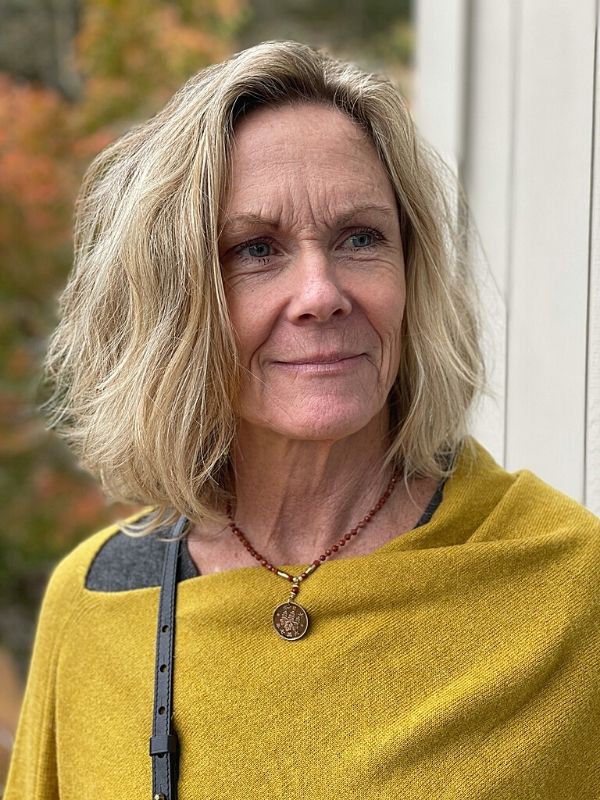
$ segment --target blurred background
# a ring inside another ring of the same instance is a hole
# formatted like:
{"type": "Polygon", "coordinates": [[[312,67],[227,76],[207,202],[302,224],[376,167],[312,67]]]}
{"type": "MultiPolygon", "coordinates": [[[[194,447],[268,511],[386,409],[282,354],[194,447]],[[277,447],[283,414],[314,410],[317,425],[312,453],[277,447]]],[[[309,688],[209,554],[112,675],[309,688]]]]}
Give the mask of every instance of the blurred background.
{"type": "Polygon", "coordinates": [[[467,192],[480,239],[474,259],[484,309],[490,393],[474,411],[473,428],[480,441],[510,470],[526,466],[600,515],[600,88],[597,39],[600,0],[443,0],[279,0],[63,0],[0,0],[0,458],[0,789],[6,771],[39,604],[50,569],[76,542],[128,511],[107,502],[58,441],[47,434],[37,412],[39,368],[48,335],[56,321],[56,299],[70,269],[72,205],[84,170],[96,153],[132,125],[157,111],[189,75],[239,49],[267,39],[296,39],[393,77],[407,97],[422,131],[447,160],[467,192]]]}

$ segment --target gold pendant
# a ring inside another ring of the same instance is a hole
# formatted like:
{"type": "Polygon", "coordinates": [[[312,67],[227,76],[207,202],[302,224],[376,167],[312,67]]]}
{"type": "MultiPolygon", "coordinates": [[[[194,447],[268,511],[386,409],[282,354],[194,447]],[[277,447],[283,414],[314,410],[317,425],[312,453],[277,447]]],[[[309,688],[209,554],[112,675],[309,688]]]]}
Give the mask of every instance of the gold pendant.
{"type": "Polygon", "coordinates": [[[304,608],[295,602],[288,601],[279,605],[275,610],[273,614],[273,625],[277,633],[283,638],[289,641],[297,640],[303,637],[306,633],[308,628],[309,622],[308,614],[304,608]]]}

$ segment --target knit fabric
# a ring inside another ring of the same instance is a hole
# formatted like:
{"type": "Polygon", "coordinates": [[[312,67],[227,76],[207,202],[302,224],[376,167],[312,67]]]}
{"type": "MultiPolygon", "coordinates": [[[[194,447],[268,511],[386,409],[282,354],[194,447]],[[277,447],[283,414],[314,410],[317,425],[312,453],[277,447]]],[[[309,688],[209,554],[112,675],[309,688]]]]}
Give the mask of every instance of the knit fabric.
{"type": "MultiPolygon", "coordinates": [[[[143,537],[134,537],[121,533],[117,533],[109,538],[97,552],[87,572],[85,586],[89,589],[100,591],[120,591],[161,585],[164,557],[168,540],[172,538],[176,524],[143,537]]],[[[200,574],[191,557],[188,546],[188,537],[184,536],[181,543],[178,568],[178,581],[185,580],[196,577],[200,574]]],[[[441,501],[443,494],[443,482],[437,488],[424,512],[415,527],[425,524],[429,521],[441,501]]]]}
{"type": "MultiPolygon", "coordinates": [[[[308,636],[294,643],[280,639],[271,626],[272,609],[287,597],[286,585],[258,565],[183,580],[178,592],[173,716],[182,747],[179,800],[382,798],[415,800],[600,800],[600,520],[526,471],[509,475],[480,446],[463,450],[456,472],[445,485],[443,500],[429,523],[400,535],[369,554],[325,562],[303,586],[300,599],[312,618],[308,636]]],[[[151,798],[151,768],[148,746],[152,720],[153,676],[158,587],[112,592],[91,591],[85,587],[86,575],[96,553],[117,530],[113,527],[90,537],[55,569],[44,600],[5,800],[97,800],[105,797],[133,800],[151,798]]]]}

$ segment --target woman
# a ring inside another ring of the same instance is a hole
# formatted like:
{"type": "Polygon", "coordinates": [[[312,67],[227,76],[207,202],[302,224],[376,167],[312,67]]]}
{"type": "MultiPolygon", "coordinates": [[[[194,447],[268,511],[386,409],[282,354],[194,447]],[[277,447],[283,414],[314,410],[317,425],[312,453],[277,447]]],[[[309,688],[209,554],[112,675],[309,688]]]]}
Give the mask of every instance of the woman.
{"type": "Polygon", "coordinates": [[[124,527],[102,531],[84,542],[57,567],[45,597],[6,798],[80,800],[87,797],[272,798],[600,798],[600,694],[595,672],[600,651],[599,602],[600,522],[529,473],[507,474],[466,433],[467,411],[483,379],[469,275],[444,197],[440,166],[418,138],[399,94],[389,83],[295,43],[266,43],[206,70],[188,82],[160,114],[110,147],[88,170],[77,210],[75,270],[63,297],[62,319],[49,350],[48,371],[55,383],[54,420],[111,495],[152,506],[124,527]]]}

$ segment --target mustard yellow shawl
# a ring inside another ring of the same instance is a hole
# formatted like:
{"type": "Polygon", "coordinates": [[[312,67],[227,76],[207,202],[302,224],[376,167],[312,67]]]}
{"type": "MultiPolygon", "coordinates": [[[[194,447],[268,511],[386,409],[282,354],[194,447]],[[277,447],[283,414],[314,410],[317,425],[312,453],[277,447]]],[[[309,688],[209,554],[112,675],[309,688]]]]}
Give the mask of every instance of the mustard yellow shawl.
{"type": "MultiPolygon", "coordinates": [[[[281,582],[258,566],[197,577],[179,584],[174,696],[175,720],[182,748],[179,800],[268,798],[282,800],[345,798],[431,800],[600,800],[600,521],[528,472],[507,474],[480,446],[463,451],[457,472],[446,485],[442,502],[429,524],[398,536],[369,555],[326,562],[301,591],[311,615],[310,634],[298,642],[284,642],[271,629],[270,614],[281,599],[281,582]]],[[[57,567],[46,593],[5,800],[142,800],[151,797],[149,739],[158,588],[109,593],[86,590],[85,577],[92,558],[116,529],[108,529],[86,540],[57,567]]]]}

